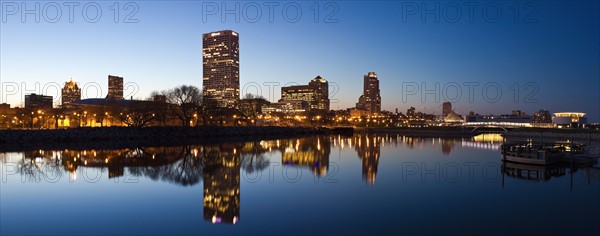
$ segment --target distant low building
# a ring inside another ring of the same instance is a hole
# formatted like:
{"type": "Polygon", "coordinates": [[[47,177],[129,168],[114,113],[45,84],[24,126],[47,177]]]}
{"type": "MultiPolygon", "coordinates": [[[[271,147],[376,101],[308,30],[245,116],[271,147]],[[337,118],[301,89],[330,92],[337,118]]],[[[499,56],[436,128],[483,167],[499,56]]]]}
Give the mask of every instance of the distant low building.
{"type": "Polygon", "coordinates": [[[299,113],[307,111],[309,108],[309,104],[307,101],[297,100],[280,100],[280,101],[276,103],[266,104],[261,107],[262,114],[263,113],[269,114],[275,112],[276,112],[292,114],[295,113],[299,113]]]}
{"type": "Polygon", "coordinates": [[[584,128],[588,123],[586,115],[586,113],[578,112],[556,112],[558,113],[554,113],[554,115],[552,119],[552,122],[555,127],[562,128],[584,128]]]}
{"type": "Polygon", "coordinates": [[[354,118],[367,117],[371,114],[369,111],[361,109],[351,109],[350,112],[350,116],[354,118]]]}
{"type": "Polygon", "coordinates": [[[518,123],[525,124],[529,124],[532,122],[532,118],[529,116],[509,115],[482,115],[476,114],[472,115],[470,114],[465,117],[465,122],[469,123],[470,122],[484,122],[488,123],[492,122],[497,123],[512,123],[516,124],[518,123]]]}
{"type": "Polygon", "coordinates": [[[278,102],[287,103],[297,103],[293,101],[304,101],[308,103],[306,110],[312,110],[329,111],[330,102],[328,89],[329,87],[328,82],[319,75],[310,81],[308,85],[302,85],[294,86],[282,87],[281,92],[281,100],[278,102]]]}
{"type": "Polygon", "coordinates": [[[447,123],[453,123],[457,124],[465,122],[464,121],[464,120],[461,116],[456,113],[452,111],[450,111],[450,113],[444,117],[444,122],[447,123]]]}
{"type": "Polygon", "coordinates": [[[53,107],[53,97],[51,96],[40,95],[33,93],[34,94],[25,95],[25,108],[28,109],[52,109],[53,107]]]}
{"type": "Polygon", "coordinates": [[[10,104],[5,103],[1,103],[3,104],[0,104],[0,114],[4,114],[10,110],[10,104]]]}

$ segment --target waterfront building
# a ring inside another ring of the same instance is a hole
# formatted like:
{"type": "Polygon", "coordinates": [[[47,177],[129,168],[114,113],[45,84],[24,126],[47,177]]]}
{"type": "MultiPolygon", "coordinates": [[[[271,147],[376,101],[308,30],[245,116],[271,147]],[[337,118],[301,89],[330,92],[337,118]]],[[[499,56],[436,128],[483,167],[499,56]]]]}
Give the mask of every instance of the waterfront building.
{"type": "Polygon", "coordinates": [[[122,77],[110,75],[108,77],[108,91],[107,98],[113,100],[122,100],[124,99],[123,90],[123,85],[124,87],[123,80],[124,82],[123,77],[122,77]]]}
{"type": "Polygon", "coordinates": [[[376,72],[370,72],[364,76],[363,81],[363,94],[359,97],[359,101],[356,105],[356,110],[363,110],[368,111],[370,115],[380,114],[381,110],[381,99],[379,85],[379,81],[376,72]]]}
{"type": "Polygon", "coordinates": [[[53,105],[53,97],[51,96],[40,95],[33,93],[32,94],[26,95],[25,96],[25,108],[28,109],[52,109],[53,105]]]}
{"type": "Polygon", "coordinates": [[[554,115],[552,118],[552,122],[555,127],[562,128],[583,128],[587,125],[588,121],[587,120],[586,113],[578,112],[556,112],[558,113],[554,113],[554,115]]]}
{"type": "Polygon", "coordinates": [[[76,101],[81,100],[81,90],[75,82],[71,79],[70,81],[65,83],[64,87],[62,89],[61,97],[62,107],[69,107],[71,103],[72,103],[76,101]]]}
{"type": "Polygon", "coordinates": [[[289,103],[291,101],[304,101],[308,103],[308,106],[306,110],[315,111],[329,111],[330,105],[329,94],[328,90],[329,86],[327,81],[323,78],[321,76],[317,76],[308,83],[308,85],[302,85],[294,86],[282,87],[281,92],[281,99],[279,102],[289,103]]]}
{"type": "Polygon", "coordinates": [[[278,102],[274,103],[266,104],[262,106],[261,111],[262,113],[269,114],[274,112],[289,113],[287,114],[299,113],[304,112],[309,109],[309,104],[307,101],[297,100],[281,100],[278,102]]]}

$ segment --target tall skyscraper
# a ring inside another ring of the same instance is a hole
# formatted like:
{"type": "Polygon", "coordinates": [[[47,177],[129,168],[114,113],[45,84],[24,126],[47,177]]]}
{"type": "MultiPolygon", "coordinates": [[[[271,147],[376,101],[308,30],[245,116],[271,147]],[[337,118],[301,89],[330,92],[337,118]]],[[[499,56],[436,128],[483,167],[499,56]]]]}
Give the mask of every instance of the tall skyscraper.
{"type": "Polygon", "coordinates": [[[67,107],[73,102],[81,100],[81,90],[75,82],[72,79],[68,82],[66,82],[62,90],[61,96],[62,98],[62,105],[63,107],[67,107]]]}
{"type": "Polygon", "coordinates": [[[308,103],[307,110],[316,110],[329,111],[330,103],[328,90],[329,86],[327,81],[323,77],[318,76],[310,81],[308,85],[302,85],[294,86],[282,87],[281,92],[281,101],[304,101],[308,103]]]}
{"type": "Polygon", "coordinates": [[[123,77],[121,77],[109,75],[108,78],[108,93],[107,97],[108,99],[117,100],[123,100],[123,77]]]}
{"type": "Polygon", "coordinates": [[[203,96],[207,99],[213,100],[219,107],[235,108],[239,101],[240,92],[239,79],[239,38],[236,32],[229,30],[220,31],[203,34],[203,96]]]}
{"type": "Polygon", "coordinates": [[[376,114],[381,112],[381,99],[379,85],[379,81],[377,76],[375,72],[370,72],[364,76],[363,95],[359,97],[359,101],[356,105],[357,110],[364,110],[368,111],[371,115],[376,114]]]}
{"type": "Polygon", "coordinates": [[[447,101],[442,104],[442,113],[443,117],[445,117],[449,115],[451,112],[452,114],[452,103],[448,101],[447,101]]]}

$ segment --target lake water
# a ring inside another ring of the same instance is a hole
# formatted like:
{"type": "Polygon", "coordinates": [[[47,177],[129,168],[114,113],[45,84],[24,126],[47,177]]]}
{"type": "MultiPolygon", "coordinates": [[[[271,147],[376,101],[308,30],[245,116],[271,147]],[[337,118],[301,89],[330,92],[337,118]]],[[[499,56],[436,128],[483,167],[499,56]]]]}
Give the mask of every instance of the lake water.
{"type": "Polygon", "coordinates": [[[325,234],[348,235],[380,234],[409,235],[471,234],[486,235],[597,235],[600,231],[600,170],[597,166],[584,168],[507,166],[510,170],[504,173],[499,148],[502,140],[498,135],[488,134],[469,139],[421,138],[386,135],[324,136],[213,145],[197,145],[177,147],[151,147],[116,150],[41,150],[0,154],[2,182],[0,189],[0,234],[5,235],[150,235],[154,234],[165,235],[325,234]]]}

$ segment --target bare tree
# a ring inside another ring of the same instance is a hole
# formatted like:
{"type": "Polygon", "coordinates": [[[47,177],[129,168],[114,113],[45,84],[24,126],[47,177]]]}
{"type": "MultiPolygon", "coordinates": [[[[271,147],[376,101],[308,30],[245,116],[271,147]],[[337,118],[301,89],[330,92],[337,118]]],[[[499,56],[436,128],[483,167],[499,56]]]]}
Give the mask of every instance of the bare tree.
{"type": "Polygon", "coordinates": [[[240,100],[238,108],[240,112],[241,113],[247,118],[249,118],[253,120],[262,112],[262,106],[270,103],[263,97],[261,96],[256,96],[252,94],[246,94],[244,99],[240,100]]]}
{"type": "Polygon", "coordinates": [[[131,101],[126,106],[123,112],[120,112],[118,117],[121,121],[129,126],[138,127],[144,127],[150,125],[152,121],[157,120],[157,113],[161,112],[163,109],[160,103],[152,101],[131,101]]]}
{"type": "Polygon", "coordinates": [[[189,125],[191,120],[198,111],[198,109],[202,104],[202,93],[199,88],[189,85],[183,85],[167,91],[163,93],[166,97],[166,101],[170,104],[169,108],[181,121],[182,126],[189,125]]]}

